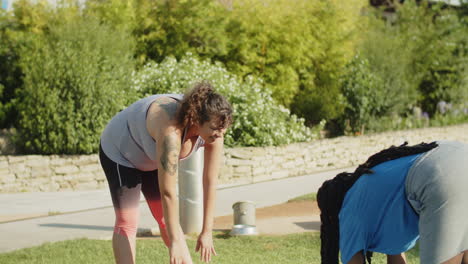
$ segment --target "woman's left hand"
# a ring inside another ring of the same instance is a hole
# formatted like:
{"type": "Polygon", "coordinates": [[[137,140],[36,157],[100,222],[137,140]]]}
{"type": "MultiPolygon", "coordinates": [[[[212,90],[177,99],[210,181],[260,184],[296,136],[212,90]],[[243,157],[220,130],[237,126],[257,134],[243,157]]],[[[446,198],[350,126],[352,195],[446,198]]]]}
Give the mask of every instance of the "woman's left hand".
{"type": "Polygon", "coordinates": [[[197,239],[196,252],[200,251],[200,260],[204,261],[205,262],[210,262],[211,260],[212,255],[216,256],[217,255],[213,244],[212,233],[210,232],[208,233],[201,233],[197,239]]]}

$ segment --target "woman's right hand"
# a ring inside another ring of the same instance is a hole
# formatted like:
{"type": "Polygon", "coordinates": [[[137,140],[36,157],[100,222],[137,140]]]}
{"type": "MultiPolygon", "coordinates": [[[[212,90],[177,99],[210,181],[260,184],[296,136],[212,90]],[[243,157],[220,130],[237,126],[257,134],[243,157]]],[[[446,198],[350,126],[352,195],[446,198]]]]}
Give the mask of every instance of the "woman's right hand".
{"type": "Polygon", "coordinates": [[[191,258],[187,245],[184,239],[179,241],[176,241],[172,243],[170,249],[169,247],[170,260],[170,264],[193,264],[191,258]]]}

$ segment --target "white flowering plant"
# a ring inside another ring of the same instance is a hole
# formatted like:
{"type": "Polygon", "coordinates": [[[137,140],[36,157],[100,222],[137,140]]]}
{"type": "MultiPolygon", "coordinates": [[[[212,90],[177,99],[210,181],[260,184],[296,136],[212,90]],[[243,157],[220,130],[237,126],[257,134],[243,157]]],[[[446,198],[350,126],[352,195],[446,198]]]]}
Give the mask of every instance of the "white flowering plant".
{"type": "Polygon", "coordinates": [[[132,80],[134,89],[143,96],[147,96],[151,94],[170,93],[181,93],[198,81],[207,80],[214,86],[217,91],[225,96],[232,105],[234,113],[234,123],[225,136],[225,145],[230,146],[266,146],[279,145],[312,140],[319,136],[319,131],[324,127],[323,123],[315,129],[311,129],[305,126],[303,119],[291,114],[289,110],[279,104],[272,98],[270,90],[266,89],[261,79],[250,76],[241,81],[237,76],[227,71],[221,63],[212,63],[207,60],[200,60],[188,52],[183,58],[178,61],[174,58],[168,57],[160,63],[150,62],[137,72],[134,72],[132,80]]]}

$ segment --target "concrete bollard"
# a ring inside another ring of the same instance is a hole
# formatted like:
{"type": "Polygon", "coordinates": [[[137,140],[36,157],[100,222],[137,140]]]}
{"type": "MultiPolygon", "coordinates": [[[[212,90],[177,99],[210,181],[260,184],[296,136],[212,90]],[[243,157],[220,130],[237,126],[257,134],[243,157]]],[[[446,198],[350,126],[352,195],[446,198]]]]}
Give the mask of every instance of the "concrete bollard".
{"type": "Polygon", "coordinates": [[[179,198],[179,217],[181,228],[185,234],[192,233],[197,233],[201,232],[203,223],[203,181],[202,177],[203,173],[203,162],[204,148],[200,148],[199,150],[193,153],[186,159],[180,161],[179,166],[179,176],[178,180],[179,198]]]}
{"type": "Polygon", "coordinates": [[[249,201],[240,201],[235,203],[232,207],[234,212],[233,217],[234,215],[234,225],[248,225],[255,226],[255,205],[253,202],[249,201]]]}

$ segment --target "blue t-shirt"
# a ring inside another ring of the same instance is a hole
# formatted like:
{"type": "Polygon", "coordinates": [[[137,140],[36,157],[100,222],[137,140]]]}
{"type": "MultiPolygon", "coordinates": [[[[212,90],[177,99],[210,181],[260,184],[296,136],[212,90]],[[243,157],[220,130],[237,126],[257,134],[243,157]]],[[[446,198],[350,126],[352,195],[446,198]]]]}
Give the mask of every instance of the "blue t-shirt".
{"type": "Polygon", "coordinates": [[[405,192],[405,182],[408,171],[414,162],[421,154],[417,154],[382,163],[372,168],[374,174],[363,174],[348,191],[344,199],[339,215],[341,261],[346,264],[358,252],[364,250],[392,255],[404,252],[412,248],[419,237],[418,230],[418,216],[408,202],[405,192]]]}

